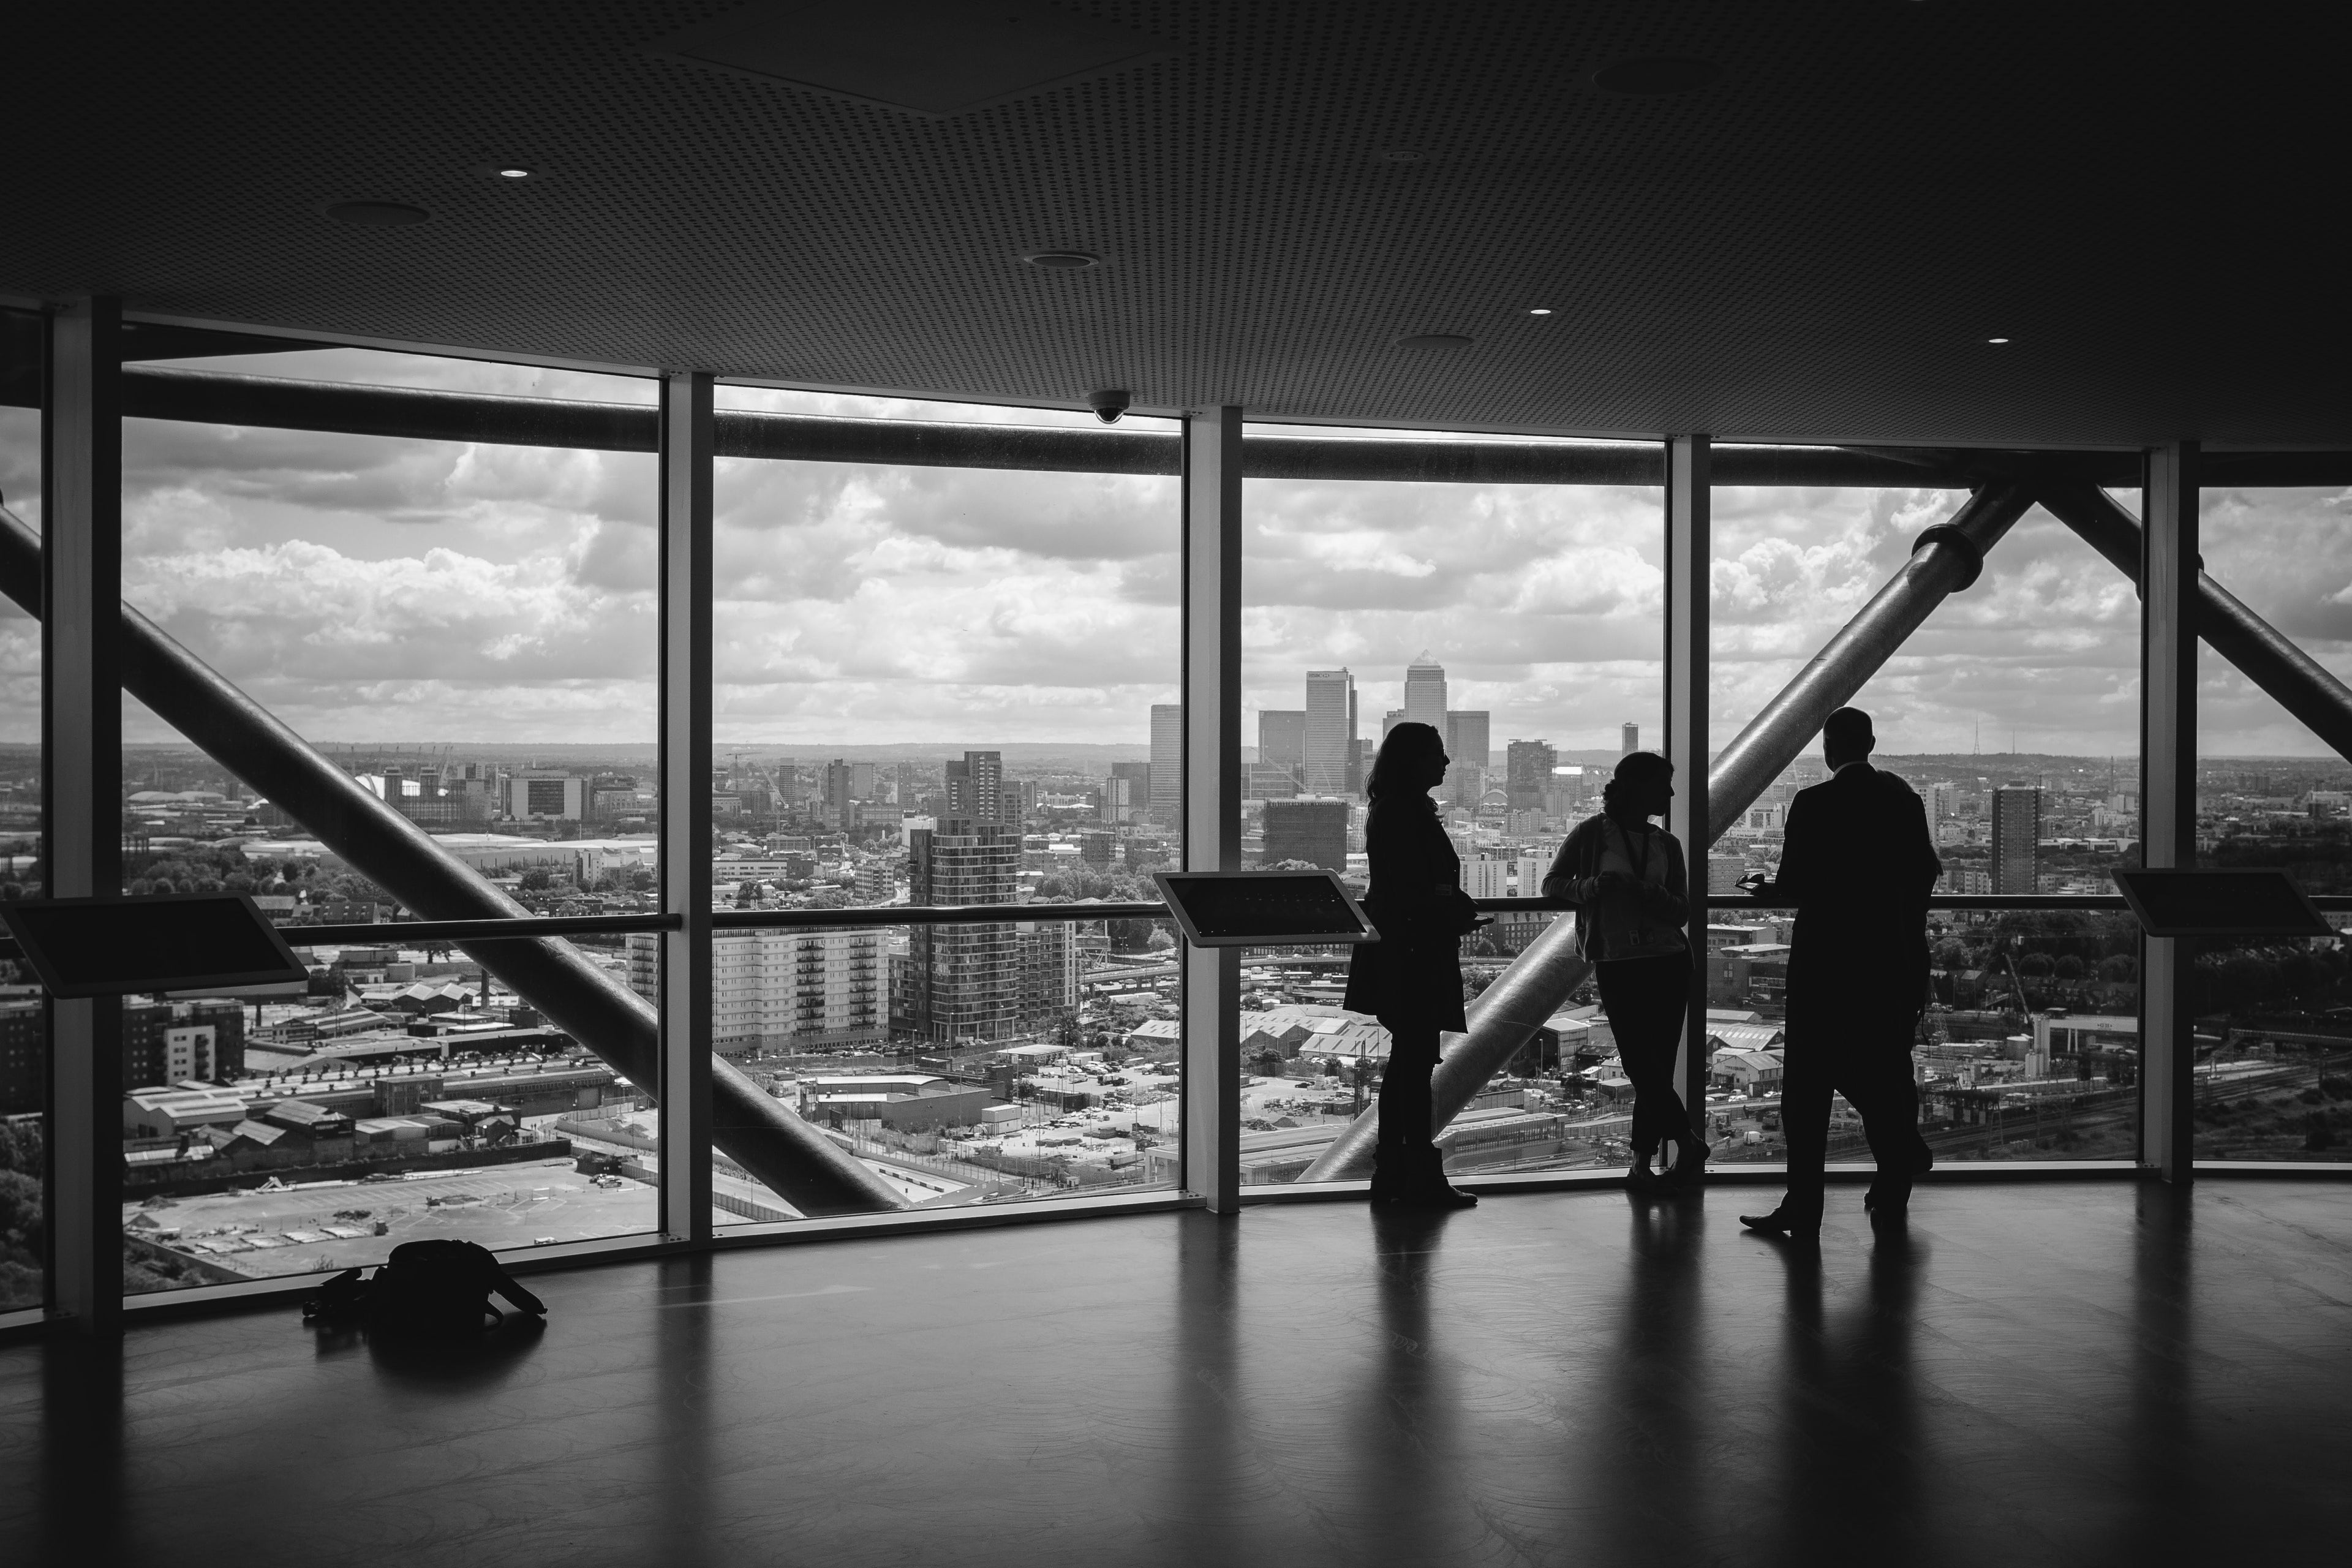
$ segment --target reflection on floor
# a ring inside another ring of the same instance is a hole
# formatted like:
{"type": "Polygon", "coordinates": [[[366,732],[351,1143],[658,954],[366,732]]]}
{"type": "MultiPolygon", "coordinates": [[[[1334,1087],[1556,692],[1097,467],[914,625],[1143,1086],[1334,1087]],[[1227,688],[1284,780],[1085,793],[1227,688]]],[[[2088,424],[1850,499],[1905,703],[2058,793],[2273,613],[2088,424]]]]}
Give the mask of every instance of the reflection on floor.
{"type": "Polygon", "coordinates": [[[2188,1197],[2131,1182],[1928,1189],[1905,1237],[1873,1237],[1847,1187],[1816,1252],[1745,1236],[1734,1215],[1766,1194],[1729,1188],[1681,1206],[1602,1192],[1498,1197],[1453,1216],[1382,1219],[1355,1203],[1262,1207],[1232,1221],[1190,1213],[761,1250],[539,1276],[552,1319],[537,1338],[437,1356],[307,1332],[289,1310],[136,1328],[119,1350],[26,1343],[0,1350],[0,1532],[9,1561],[492,1563],[2301,1563],[2337,1561],[2351,1532],[2352,1187],[2214,1178],[2188,1197]]]}

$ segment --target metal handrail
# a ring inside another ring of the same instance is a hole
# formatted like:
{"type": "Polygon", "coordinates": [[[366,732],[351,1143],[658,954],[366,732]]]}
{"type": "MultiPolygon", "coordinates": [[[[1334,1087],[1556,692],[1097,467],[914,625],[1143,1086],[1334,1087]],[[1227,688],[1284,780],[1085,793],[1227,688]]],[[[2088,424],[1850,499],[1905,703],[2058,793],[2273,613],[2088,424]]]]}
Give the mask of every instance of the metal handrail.
{"type": "Polygon", "coordinates": [[[520,939],[677,930],[683,925],[683,917],[673,913],[439,921],[396,921],[382,922],[280,926],[278,932],[290,946],[381,945],[390,942],[432,941],[469,942],[509,936],[520,939]]]}
{"type": "MultiPolygon", "coordinates": [[[[887,928],[967,924],[1079,923],[1113,920],[1167,920],[1174,917],[1164,903],[1123,902],[949,906],[866,906],[828,910],[713,910],[713,930],[887,928]]],[[[382,922],[284,926],[278,930],[291,946],[380,945],[389,942],[463,941],[661,931],[682,929],[684,918],[673,912],[497,920],[382,922]]],[[[2021,895],[1936,893],[1925,900],[1927,910],[1978,910],[2126,911],[2129,906],[2120,895],[2075,893],[2021,895]]],[[[1490,913],[1563,913],[1576,910],[1574,900],[1492,896],[1470,900],[1479,911],[1490,913]]],[[[1704,906],[1711,912],[1789,909],[1793,904],[1766,896],[1706,894],[1704,906]]],[[[2310,895],[2313,905],[2323,911],[2352,911],[2352,895],[2310,895]]]]}
{"type": "Polygon", "coordinates": [[[890,927],[1046,922],[1070,923],[1110,920],[1156,920],[1174,918],[1163,903],[1133,902],[1092,904],[1060,903],[946,906],[872,906],[830,910],[715,910],[710,921],[715,930],[791,929],[856,926],[890,927]]]}

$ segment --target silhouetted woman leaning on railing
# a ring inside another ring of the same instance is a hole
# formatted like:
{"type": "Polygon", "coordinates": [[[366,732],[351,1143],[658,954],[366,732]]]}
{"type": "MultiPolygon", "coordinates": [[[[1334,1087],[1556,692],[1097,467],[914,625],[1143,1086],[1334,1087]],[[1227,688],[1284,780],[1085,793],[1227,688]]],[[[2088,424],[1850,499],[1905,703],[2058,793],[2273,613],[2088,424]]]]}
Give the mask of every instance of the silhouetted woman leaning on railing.
{"type": "Polygon", "coordinates": [[[1481,922],[1460,882],[1460,863],[1427,792],[1443,781],[1449,760],[1436,730],[1410,721],[1392,728],[1380,748],[1366,790],[1370,801],[1365,832],[1370,881],[1363,904],[1381,938],[1353,949],[1343,1006],[1375,1016],[1391,1037],[1379,1096],[1379,1140],[1371,1195],[1377,1204],[1470,1206],[1476,1199],[1450,1187],[1433,1138],[1432,1074],[1437,1063],[1440,1031],[1466,1029],[1458,939],[1481,922]]]}
{"type": "Polygon", "coordinates": [[[1699,1183],[1708,1153],[1676,1089],[1674,1073],[1692,985],[1692,957],[1682,928],[1688,916],[1688,881],[1682,847],[1674,836],[1649,819],[1667,812],[1674,794],[1672,763],[1653,752],[1623,755],[1603,794],[1603,812],[1579,826],[1563,844],[1542,886],[1546,897],[1576,901],[1578,951],[1594,964],[1600,994],[1623,1068],[1634,1089],[1628,1185],[1637,1191],[1685,1190],[1699,1183]],[[1675,1143],[1678,1155],[1671,1171],[1662,1175],[1651,1167],[1664,1142],[1675,1143]]]}

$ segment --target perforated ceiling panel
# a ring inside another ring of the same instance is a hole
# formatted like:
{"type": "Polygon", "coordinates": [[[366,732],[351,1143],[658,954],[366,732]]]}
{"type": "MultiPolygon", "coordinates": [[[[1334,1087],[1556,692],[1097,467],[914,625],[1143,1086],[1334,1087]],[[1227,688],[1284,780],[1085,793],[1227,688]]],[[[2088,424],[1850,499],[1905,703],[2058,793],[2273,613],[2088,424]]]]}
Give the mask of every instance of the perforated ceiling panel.
{"type": "Polygon", "coordinates": [[[970,112],[926,117],[652,52],[728,5],[467,2],[384,6],[64,6],[12,34],[12,195],[0,234],[0,292],[121,291],[135,311],[818,384],[1075,405],[1094,388],[1129,387],[1139,408],[1241,403],[1257,416],[1528,429],[1945,442],[2345,444],[2352,440],[2336,185],[2343,163],[2337,9],[2238,7],[2195,23],[2155,6],[1868,0],[1840,4],[1076,4],[1061,9],[1149,34],[1166,52],[970,112]],[[1680,95],[1621,96],[1590,79],[1612,63],[1664,57],[1712,61],[1720,79],[1680,95]],[[323,212],[351,200],[407,204],[431,216],[414,226],[353,226],[323,212]],[[1044,249],[1093,253],[1097,268],[1049,272],[1022,259],[1044,249]],[[1430,333],[1470,339],[1465,347],[1397,346],[1430,333]]]}

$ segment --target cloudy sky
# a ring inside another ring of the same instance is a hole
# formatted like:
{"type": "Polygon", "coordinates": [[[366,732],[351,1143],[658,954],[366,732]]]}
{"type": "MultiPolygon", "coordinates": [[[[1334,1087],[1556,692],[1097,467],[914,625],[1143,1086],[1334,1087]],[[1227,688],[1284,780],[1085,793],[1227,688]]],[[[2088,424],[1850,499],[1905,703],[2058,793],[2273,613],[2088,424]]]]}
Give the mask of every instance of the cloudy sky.
{"type": "MultiPolygon", "coordinates": [[[[125,571],[128,596],[308,736],[336,742],[646,742],[653,739],[655,464],[652,458],[134,421],[126,426],[125,571]]],[[[1149,705],[1175,698],[1177,493],[1173,479],[741,461],[719,466],[717,740],[721,746],[1147,741],[1149,705]]],[[[1655,489],[1252,481],[1247,487],[1245,705],[1297,708],[1306,669],[1347,664],[1358,676],[1367,733],[1401,700],[1403,665],[1425,648],[1449,669],[1454,706],[1491,710],[1493,742],[1540,736],[1564,747],[1612,747],[1621,722],[1660,723],[1661,528],[1655,489]]],[[[1979,584],[1949,601],[1865,692],[1890,750],[2130,752],[2136,743],[2137,602],[2123,580],[2048,516],[2031,512],[1992,555],[1979,584]]],[[[1727,739],[1900,564],[1917,532],[1958,507],[1957,492],[1722,489],[1715,496],[1716,742],[1727,739]]],[[[2209,493],[2206,556],[2216,575],[2340,674],[2352,674],[2352,547],[2342,491],[2209,493]]],[[[650,404],[653,385],[635,379],[336,349],[211,363],[268,374],[650,404]]],[[[2319,750],[2289,719],[2209,658],[2203,721],[2208,752],[2307,755],[2319,750]]],[[[1088,416],[725,387],[726,406],[1093,428],[1088,416]]],[[[0,738],[37,737],[37,641],[23,616],[0,615],[0,738]]],[[[0,493],[37,526],[37,426],[28,411],[0,409],[0,493]]],[[[150,715],[131,715],[132,739],[167,738],[150,715]]]]}

